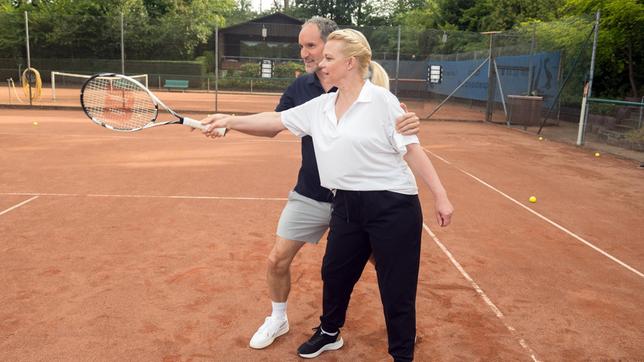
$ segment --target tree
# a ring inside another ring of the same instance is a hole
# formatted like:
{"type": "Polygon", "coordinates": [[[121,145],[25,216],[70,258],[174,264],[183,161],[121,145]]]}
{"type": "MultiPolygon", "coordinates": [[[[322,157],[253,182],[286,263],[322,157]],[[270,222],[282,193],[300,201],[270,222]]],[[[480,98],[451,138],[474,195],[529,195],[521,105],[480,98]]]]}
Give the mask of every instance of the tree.
{"type": "Polygon", "coordinates": [[[7,2],[0,4],[0,24],[4,24],[0,28],[0,49],[5,55],[5,56],[10,58],[17,57],[21,54],[21,49],[24,44],[24,19],[22,16],[24,10],[18,4],[11,2],[7,2]]]}
{"type": "Polygon", "coordinates": [[[230,11],[226,19],[226,25],[232,25],[248,21],[256,17],[257,13],[253,11],[250,0],[237,0],[237,3],[234,9],[230,11]]]}
{"type": "Polygon", "coordinates": [[[596,73],[597,83],[597,89],[608,96],[630,92],[632,97],[639,97],[641,84],[644,83],[644,72],[636,72],[644,60],[644,40],[642,36],[644,32],[644,4],[636,0],[569,0],[566,5],[567,10],[574,13],[581,14],[600,11],[601,15],[596,73]]]}
{"type": "Polygon", "coordinates": [[[474,6],[464,11],[462,22],[467,25],[467,30],[481,31],[509,30],[519,23],[531,20],[539,20],[543,21],[552,20],[559,17],[558,11],[560,6],[560,0],[486,0],[484,1],[477,1],[474,6]]]}
{"type": "Polygon", "coordinates": [[[351,0],[328,0],[324,1],[314,0],[301,0],[297,2],[296,7],[305,10],[308,14],[322,16],[334,20],[337,24],[348,25],[353,24],[353,17],[360,13],[360,9],[364,1],[360,0],[355,1],[351,0]]]}
{"type": "Polygon", "coordinates": [[[23,57],[24,41],[24,10],[29,11],[30,31],[30,42],[38,57],[83,58],[118,58],[120,54],[120,18],[123,13],[126,44],[126,52],[129,58],[158,59],[193,59],[195,50],[200,44],[205,44],[212,35],[215,27],[224,25],[226,16],[234,10],[234,0],[55,0],[9,1],[4,0],[0,5],[0,50],[15,57],[23,57]]]}

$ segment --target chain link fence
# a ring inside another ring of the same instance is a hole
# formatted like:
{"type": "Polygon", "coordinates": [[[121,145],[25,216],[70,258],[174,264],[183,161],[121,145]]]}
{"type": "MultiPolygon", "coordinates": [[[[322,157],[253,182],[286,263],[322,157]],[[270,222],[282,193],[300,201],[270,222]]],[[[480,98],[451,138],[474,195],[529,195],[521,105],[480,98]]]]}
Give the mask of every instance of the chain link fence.
{"type": "MultiPolygon", "coordinates": [[[[546,23],[542,22],[522,25],[512,31],[481,33],[397,26],[353,27],[364,33],[372,47],[373,59],[384,66],[391,78],[390,90],[410,105],[422,118],[493,122],[573,143],[578,139],[580,115],[584,86],[588,79],[591,59],[594,22],[593,17],[570,17],[546,23]]],[[[213,30],[208,42],[186,44],[184,36],[178,36],[177,29],[163,30],[159,24],[142,23],[141,19],[131,15],[100,17],[87,15],[81,19],[59,19],[58,25],[27,14],[26,18],[12,19],[9,26],[25,28],[19,40],[0,43],[0,78],[6,85],[0,93],[0,103],[21,103],[30,97],[23,92],[24,72],[29,62],[39,73],[43,91],[35,103],[64,102],[63,90],[68,90],[69,99],[76,99],[84,78],[73,75],[88,75],[100,72],[124,72],[129,75],[145,75],[150,89],[159,92],[174,91],[165,85],[167,80],[181,80],[189,82],[184,92],[213,93],[212,103],[203,103],[204,111],[215,111],[217,92],[272,93],[280,94],[303,70],[297,38],[301,25],[250,22],[213,30]],[[27,23],[29,34],[29,60],[26,45],[27,23]],[[53,101],[52,82],[57,91],[53,101]]],[[[642,114],[641,100],[629,100],[629,104],[589,102],[588,124],[582,130],[588,141],[620,144],[618,139],[626,139],[623,144],[632,149],[642,148],[636,137],[641,136],[642,114]]]]}

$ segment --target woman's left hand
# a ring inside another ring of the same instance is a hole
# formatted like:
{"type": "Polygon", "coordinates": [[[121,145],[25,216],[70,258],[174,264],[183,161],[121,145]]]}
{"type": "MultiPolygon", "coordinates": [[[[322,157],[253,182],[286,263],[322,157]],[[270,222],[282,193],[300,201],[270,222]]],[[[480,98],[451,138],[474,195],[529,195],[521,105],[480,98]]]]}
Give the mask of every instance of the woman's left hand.
{"type": "Polygon", "coordinates": [[[454,211],[454,207],[446,196],[442,197],[436,198],[435,205],[436,215],[437,221],[440,226],[444,227],[448,226],[451,222],[452,215],[454,211]]]}

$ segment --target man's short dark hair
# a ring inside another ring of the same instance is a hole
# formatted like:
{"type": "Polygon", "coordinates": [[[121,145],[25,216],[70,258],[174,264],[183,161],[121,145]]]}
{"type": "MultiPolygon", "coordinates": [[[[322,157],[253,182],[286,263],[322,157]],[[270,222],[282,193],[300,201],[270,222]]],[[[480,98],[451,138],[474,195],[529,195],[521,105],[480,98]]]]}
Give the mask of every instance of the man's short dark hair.
{"type": "Polygon", "coordinates": [[[306,21],[303,25],[304,26],[308,24],[313,24],[317,26],[320,31],[321,37],[324,42],[326,42],[328,35],[334,31],[339,29],[338,25],[332,20],[319,16],[315,16],[310,19],[306,21]]]}

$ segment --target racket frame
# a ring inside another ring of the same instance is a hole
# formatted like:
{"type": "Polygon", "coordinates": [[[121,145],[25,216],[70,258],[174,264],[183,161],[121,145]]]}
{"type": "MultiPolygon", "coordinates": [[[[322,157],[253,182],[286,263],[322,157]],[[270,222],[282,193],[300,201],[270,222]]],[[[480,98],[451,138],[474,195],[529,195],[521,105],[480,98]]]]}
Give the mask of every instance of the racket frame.
{"type": "MultiPolygon", "coordinates": [[[[111,130],[123,132],[132,132],[163,125],[174,124],[181,124],[202,130],[206,129],[209,125],[203,125],[200,121],[187,117],[181,115],[171,109],[146,87],[142,83],[135,79],[125,75],[114,73],[98,73],[86,80],[81,89],[80,98],[81,106],[85,114],[95,123],[111,130]],[[87,85],[94,79],[100,77],[123,79],[136,85],[147,93],[155,107],[154,116],[151,120],[142,127],[125,129],[111,126],[96,118],[90,115],[84,103],[84,93],[87,85]],[[157,122],[159,114],[159,106],[178,119],[177,120],[157,122]]],[[[227,128],[216,129],[222,137],[227,132],[227,128]]]]}

